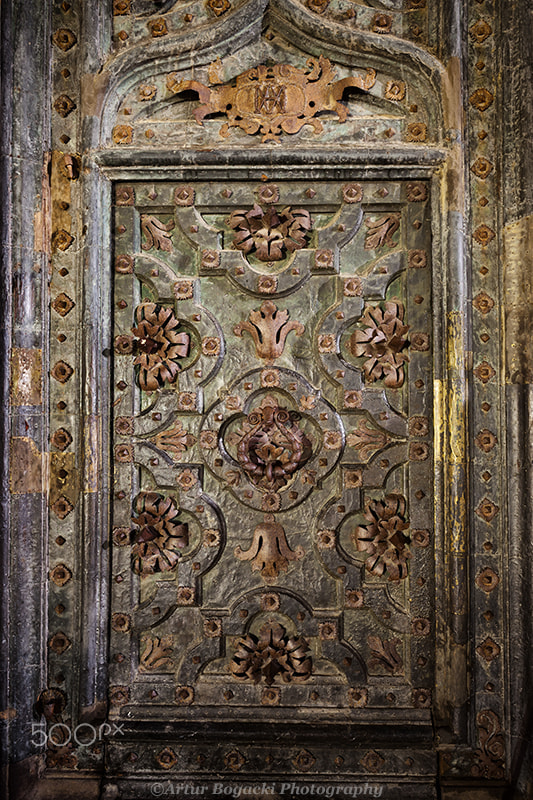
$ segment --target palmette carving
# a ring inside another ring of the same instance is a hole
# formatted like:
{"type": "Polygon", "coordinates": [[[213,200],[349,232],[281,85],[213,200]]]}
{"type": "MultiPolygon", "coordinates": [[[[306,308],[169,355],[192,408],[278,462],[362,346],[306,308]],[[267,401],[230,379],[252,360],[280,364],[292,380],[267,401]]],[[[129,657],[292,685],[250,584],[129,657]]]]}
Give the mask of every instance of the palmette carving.
{"type": "Polygon", "coordinates": [[[172,570],[176,565],[180,557],[179,550],[187,546],[189,541],[188,524],[180,521],[178,510],[173,499],[154,492],[141,492],[135,500],[134,509],[137,515],[131,519],[138,527],[134,534],[135,540],[131,554],[133,571],[141,575],[145,575],[172,570]]]}
{"type": "Polygon", "coordinates": [[[190,344],[190,335],[182,331],[179,322],[170,308],[166,308],[154,303],[143,303],[136,308],[135,315],[136,326],[132,331],[137,340],[135,343],[138,354],[133,362],[137,369],[137,380],[140,388],[147,392],[152,392],[163,386],[165,382],[174,383],[181,368],[180,361],[189,354],[190,344]]]}
{"type": "Polygon", "coordinates": [[[259,571],[267,583],[275,581],[281,571],[287,572],[289,561],[300,560],[305,553],[300,545],[293,551],[288,544],[284,528],[280,524],[275,522],[273,515],[267,514],[264,522],[259,524],[254,531],[252,543],[249,549],[244,552],[240,546],[235,547],[235,556],[240,560],[247,560],[252,561],[252,571],[259,571]]]}
{"type": "Polygon", "coordinates": [[[230,121],[221,127],[220,134],[227,137],[230,127],[239,127],[249,135],[261,132],[263,141],[278,141],[282,133],[295,134],[306,124],[311,125],[317,134],[323,130],[322,122],[314,118],[317,113],[328,110],[335,112],[342,123],[349,116],[346,106],[340,102],[346,89],[353,88],[368,91],[375,84],[376,74],[373,69],[367,69],[365,77],[351,76],[338,81],[334,80],[337,73],[328,58],[321,57],[307,59],[307,69],[295,67],[289,64],[259,65],[237,76],[234,85],[228,84],[211,88],[194,80],[178,81],[175,74],[168,75],[167,88],[177,94],[191,90],[198,93],[201,104],[193,113],[197,122],[201,125],[206,116],[217,113],[224,113],[230,121]]]}
{"type": "Polygon", "coordinates": [[[288,207],[278,211],[272,206],[267,206],[265,210],[255,203],[251,210],[234,210],[228,219],[228,225],[236,231],[233,241],[233,246],[246,254],[253,254],[260,260],[266,262],[282,260],[286,255],[306,246],[307,242],[306,233],[311,230],[312,224],[309,212],[305,209],[300,208],[292,209],[288,207]]]}
{"type": "Polygon", "coordinates": [[[283,354],[287,335],[293,330],[297,336],[303,335],[305,328],[299,321],[289,321],[289,310],[281,310],[271,301],[265,301],[258,310],[251,311],[247,321],[243,321],[234,327],[234,334],[241,337],[245,330],[252,336],[256,350],[257,357],[272,362],[283,354]]]}
{"type": "Polygon", "coordinates": [[[400,217],[396,214],[391,214],[382,217],[375,221],[369,219],[365,219],[365,224],[369,230],[366,234],[365,238],[364,249],[369,250],[377,249],[386,245],[391,248],[396,247],[397,243],[392,240],[393,234],[397,231],[400,226],[400,217]]]}
{"type": "Polygon", "coordinates": [[[406,334],[410,326],[403,324],[404,308],[400,302],[386,301],[384,307],[367,305],[358,324],[365,325],[364,329],[359,328],[354,331],[347,344],[348,348],[356,358],[365,358],[363,369],[367,382],[373,382],[383,378],[386,387],[399,388],[404,384],[404,363],[409,360],[407,355],[402,352],[407,346],[406,334]]]}
{"type": "Polygon", "coordinates": [[[231,674],[237,681],[259,683],[262,679],[270,687],[278,677],[285,683],[301,683],[308,680],[312,672],[312,662],[309,645],[303,637],[290,637],[282,625],[272,622],[261,627],[258,637],[251,633],[239,641],[230,665],[231,674]]]}
{"type": "Polygon", "coordinates": [[[141,217],[141,227],[145,240],[141,246],[143,250],[148,251],[154,247],[167,252],[172,252],[172,243],[170,233],[175,225],[174,220],[170,220],[167,224],[163,223],[153,215],[142,214],[141,217]]]}

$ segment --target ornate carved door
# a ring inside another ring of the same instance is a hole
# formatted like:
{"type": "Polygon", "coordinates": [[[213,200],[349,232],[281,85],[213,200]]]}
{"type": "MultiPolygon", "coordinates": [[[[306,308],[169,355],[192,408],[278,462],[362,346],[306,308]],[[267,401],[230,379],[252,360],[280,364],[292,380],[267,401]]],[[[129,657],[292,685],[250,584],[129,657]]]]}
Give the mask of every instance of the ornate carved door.
{"type": "MultiPolygon", "coordinates": [[[[110,769],[133,774],[162,769],[196,780],[219,772],[275,778],[312,773],[374,776],[386,759],[401,759],[401,738],[414,736],[430,745],[431,688],[434,680],[433,607],[431,276],[430,188],[426,180],[353,180],[348,170],[323,170],[311,180],[291,173],[229,170],[224,177],[206,172],[185,182],[157,180],[116,183],[114,193],[114,486],[110,686],[112,716],[126,721],[127,736],[110,744],[110,769]],[[145,744],[146,733],[170,722],[173,734],[145,744]],[[290,746],[280,746],[266,731],[290,732],[290,746]],[[368,731],[365,741],[353,741],[353,723],[368,731]]],[[[410,770],[424,774],[427,754],[418,753],[410,770]]]]}

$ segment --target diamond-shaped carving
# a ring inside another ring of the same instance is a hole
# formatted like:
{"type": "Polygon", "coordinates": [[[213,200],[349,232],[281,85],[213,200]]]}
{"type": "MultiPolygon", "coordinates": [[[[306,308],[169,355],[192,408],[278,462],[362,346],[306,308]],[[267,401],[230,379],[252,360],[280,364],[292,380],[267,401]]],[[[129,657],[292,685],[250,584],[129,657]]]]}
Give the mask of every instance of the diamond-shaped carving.
{"type": "Polygon", "coordinates": [[[59,631],[52,636],[49,640],[49,646],[56,654],[60,655],[67,650],[71,646],[71,642],[68,638],[63,632],[59,631]]]}
{"type": "Polygon", "coordinates": [[[53,43],[60,49],[65,52],[72,48],[77,41],[75,34],[71,30],[63,28],[60,28],[53,34],[52,39],[53,43]]]}
{"type": "Polygon", "coordinates": [[[66,565],[61,563],[57,565],[51,570],[49,574],[51,579],[54,584],[60,587],[64,586],[72,577],[72,573],[66,565]]]}
{"type": "Polygon", "coordinates": [[[61,360],[56,363],[51,371],[51,375],[54,379],[63,384],[67,382],[72,375],[74,371],[72,367],[64,361],[61,360]]]}
{"type": "Polygon", "coordinates": [[[499,645],[490,637],[487,637],[476,649],[477,653],[488,663],[489,663],[495,659],[500,655],[501,649],[499,645]]]}
{"type": "Polygon", "coordinates": [[[480,572],[476,579],[476,585],[484,591],[488,593],[492,591],[499,583],[499,577],[495,571],[491,568],[487,567],[480,572]]]}
{"type": "Polygon", "coordinates": [[[474,441],[478,448],[483,451],[487,453],[491,451],[498,441],[496,435],[489,430],[485,428],[478,433],[474,441]]]}
{"type": "Polygon", "coordinates": [[[68,499],[64,496],[60,496],[51,506],[51,508],[59,519],[63,519],[73,510],[73,506],[68,499]]]}
{"type": "Polygon", "coordinates": [[[73,442],[71,434],[67,430],[63,428],[58,428],[51,437],[51,444],[59,450],[63,451],[73,442]]]}
{"type": "Polygon", "coordinates": [[[484,498],[479,505],[475,510],[478,515],[483,519],[488,522],[489,522],[495,517],[499,510],[499,507],[493,503],[490,499],[484,498]]]}
{"type": "Polygon", "coordinates": [[[56,99],[54,103],[54,108],[61,117],[66,118],[76,107],[75,103],[67,94],[63,94],[56,99]]]}
{"type": "Polygon", "coordinates": [[[494,306],[494,301],[486,292],[482,291],[473,299],[473,305],[480,313],[485,314],[490,312],[494,306]]]}
{"type": "Polygon", "coordinates": [[[495,236],[495,232],[490,228],[484,224],[475,229],[473,235],[474,239],[483,247],[487,245],[493,240],[495,236]]]}
{"type": "Polygon", "coordinates": [[[479,88],[471,95],[470,100],[471,105],[480,111],[483,112],[488,109],[493,102],[494,96],[490,91],[485,88],[479,88]]]}
{"type": "Polygon", "coordinates": [[[312,753],[307,750],[301,750],[292,758],[292,763],[295,768],[300,771],[307,772],[312,769],[312,768],[316,762],[316,759],[312,753]]]}
{"type": "Polygon", "coordinates": [[[367,752],[360,762],[361,766],[366,770],[373,773],[377,773],[381,769],[385,763],[385,760],[380,754],[373,750],[367,752]]]}
{"type": "Polygon", "coordinates": [[[60,293],[51,303],[52,307],[60,316],[64,317],[74,308],[75,304],[65,293],[60,293]]]}
{"type": "Polygon", "coordinates": [[[489,23],[484,20],[480,19],[470,28],[470,34],[476,42],[481,43],[487,39],[492,33],[492,29],[489,23]]]}
{"type": "Polygon", "coordinates": [[[486,361],[482,361],[473,371],[476,378],[485,384],[489,381],[494,377],[496,373],[493,367],[486,361]]]}
{"type": "Polygon", "coordinates": [[[485,180],[493,169],[493,164],[489,160],[484,157],[480,157],[472,164],[471,168],[472,172],[478,177],[485,180]]]}

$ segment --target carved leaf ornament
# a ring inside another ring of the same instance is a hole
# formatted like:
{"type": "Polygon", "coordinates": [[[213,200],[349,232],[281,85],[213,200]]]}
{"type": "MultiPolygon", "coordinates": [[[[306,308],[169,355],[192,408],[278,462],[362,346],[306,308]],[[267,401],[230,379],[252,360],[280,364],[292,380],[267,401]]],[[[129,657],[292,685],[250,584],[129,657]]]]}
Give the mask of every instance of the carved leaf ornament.
{"type": "Polygon", "coordinates": [[[290,561],[300,560],[304,554],[303,549],[298,545],[294,551],[289,546],[284,529],[280,524],[275,522],[273,515],[265,515],[265,521],[255,527],[251,547],[245,552],[240,546],[236,547],[234,552],[237,559],[252,561],[252,572],[259,571],[267,583],[273,582],[279,575],[280,571],[286,572],[290,561]]]}
{"type": "Polygon", "coordinates": [[[190,343],[190,335],[180,330],[180,325],[171,308],[166,308],[154,303],[143,303],[136,308],[135,315],[136,326],[131,330],[138,341],[135,342],[138,354],[134,361],[134,365],[138,368],[137,377],[138,383],[141,389],[150,392],[162,387],[165,382],[173,383],[181,369],[179,361],[189,355],[190,343]]]}
{"type": "Polygon", "coordinates": [[[244,331],[248,332],[252,337],[255,345],[257,357],[265,359],[270,362],[281,356],[283,352],[287,335],[294,330],[297,336],[302,335],[305,329],[301,323],[296,321],[289,321],[289,310],[281,310],[271,301],[265,301],[258,310],[252,310],[247,321],[243,321],[234,327],[234,334],[241,337],[244,331]]]}
{"type": "Polygon", "coordinates": [[[174,73],[168,76],[167,86],[170,91],[177,94],[191,90],[198,93],[201,104],[194,112],[195,120],[201,125],[206,116],[217,113],[225,114],[229,121],[220,128],[220,135],[227,136],[231,127],[239,127],[249,135],[261,132],[263,141],[278,141],[281,133],[296,134],[306,124],[311,125],[317,134],[323,130],[322,122],[314,118],[317,113],[325,111],[334,111],[342,123],[349,116],[346,106],[340,102],[345,89],[352,88],[368,91],[375,84],[376,76],[375,70],[367,69],[365,77],[353,76],[335,82],[336,72],[329,59],[322,56],[307,59],[307,69],[295,67],[289,64],[259,65],[237,76],[234,85],[228,84],[213,88],[192,80],[178,82],[174,73]]]}
{"type": "Polygon", "coordinates": [[[387,573],[390,581],[397,581],[407,577],[407,559],[411,557],[407,545],[409,540],[403,532],[410,526],[405,518],[406,506],[406,501],[403,496],[395,494],[388,494],[382,501],[371,500],[367,503],[364,515],[369,524],[358,526],[353,535],[353,539],[358,551],[369,553],[366,562],[366,569],[374,575],[381,576],[387,573]]]}
{"type": "Polygon", "coordinates": [[[179,550],[187,546],[189,541],[188,524],[180,521],[178,510],[173,499],[154,492],[142,492],[136,497],[134,509],[138,516],[132,518],[133,523],[139,528],[134,532],[135,543],[132,548],[132,570],[138,574],[145,575],[173,570],[179,559],[179,550]]]}
{"type": "Polygon", "coordinates": [[[405,337],[410,326],[403,324],[404,308],[400,302],[385,301],[384,307],[367,305],[361,318],[358,323],[366,327],[356,329],[351,336],[347,346],[355,357],[362,357],[366,359],[363,365],[365,376],[369,383],[384,378],[385,387],[398,388],[402,386],[404,381],[404,372],[403,363],[409,360],[407,355],[401,352],[407,347],[408,342],[405,337]]]}
{"type": "Polygon", "coordinates": [[[272,685],[278,675],[284,683],[303,683],[310,677],[312,670],[312,659],[308,654],[310,650],[309,645],[303,637],[290,637],[283,626],[277,623],[270,623],[265,625],[259,630],[259,638],[253,634],[249,634],[239,641],[230,665],[231,674],[237,681],[259,683],[262,677],[267,685],[272,685]]]}

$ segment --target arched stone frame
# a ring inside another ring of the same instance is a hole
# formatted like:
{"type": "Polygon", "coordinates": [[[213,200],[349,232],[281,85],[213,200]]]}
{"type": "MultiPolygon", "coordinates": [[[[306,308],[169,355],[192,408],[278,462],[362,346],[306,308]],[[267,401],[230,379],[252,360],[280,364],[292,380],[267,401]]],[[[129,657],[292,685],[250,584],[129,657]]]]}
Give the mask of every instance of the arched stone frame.
{"type": "MultiPolygon", "coordinates": [[[[462,355],[463,351],[463,347],[461,345],[462,340],[460,334],[458,339],[452,340],[451,349],[451,353],[453,353],[456,347],[457,352],[462,355]]],[[[453,311],[466,307],[466,302],[464,296],[457,298],[459,299],[459,303],[450,302],[450,309],[453,311]]],[[[459,661],[462,661],[463,657],[463,653],[464,649],[462,645],[463,644],[463,640],[456,639],[460,642],[458,647],[452,646],[451,650],[455,652],[459,661]]],[[[460,480],[462,471],[461,464],[461,459],[456,457],[461,455],[454,449],[454,461],[456,458],[459,465],[457,468],[457,472],[460,480]]],[[[459,398],[457,402],[457,406],[460,407],[464,405],[461,399],[461,394],[459,394],[459,398]]],[[[450,514],[453,519],[453,508],[455,504],[451,503],[450,508],[450,514]]],[[[92,298],[88,298],[87,303],[87,308],[90,308],[92,302],[92,298]]],[[[98,414],[98,404],[96,404],[94,409],[96,417],[98,414]]],[[[460,209],[455,207],[453,212],[460,213],[460,209]]],[[[97,324],[93,330],[97,331],[99,327],[97,324]]],[[[93,340],[93,336],[89,336],[87,340],[93,340]]],[[[88,514],[89,518],[93,519],[92,514],[88,514]]],[[[463,383],[459,382],[459,387],[463,386],[463,383]]],[[[91,693],[87,694],[87,698],[91,697],[91,693]]],[[[453,672],[455,668],[451,668],[451,672],[453,672]]],[[[91,705],[88,701],[86,705],[91,705]]],[[[455,151],[459,153],[459,150],[455,151]]],[[[89,231],[91,229],[89,225],[89,231]]],[[[96,346],[95,348],[95,354],[96,352],[96,346]]],[[[461,704],[459,699],[459,705],[461,704]]],[[[98,555],[98,560],[100,557],[98,555]]],[[[93,195],[93,197],[97,195],[93,195]]],[[[100,244],[97,246],[101,246],[100,244]]],[[[453,361],[453,357],[451,360],[453,361]]],[[[463,627],[464,630],[464,624],[463,627]]]]}

